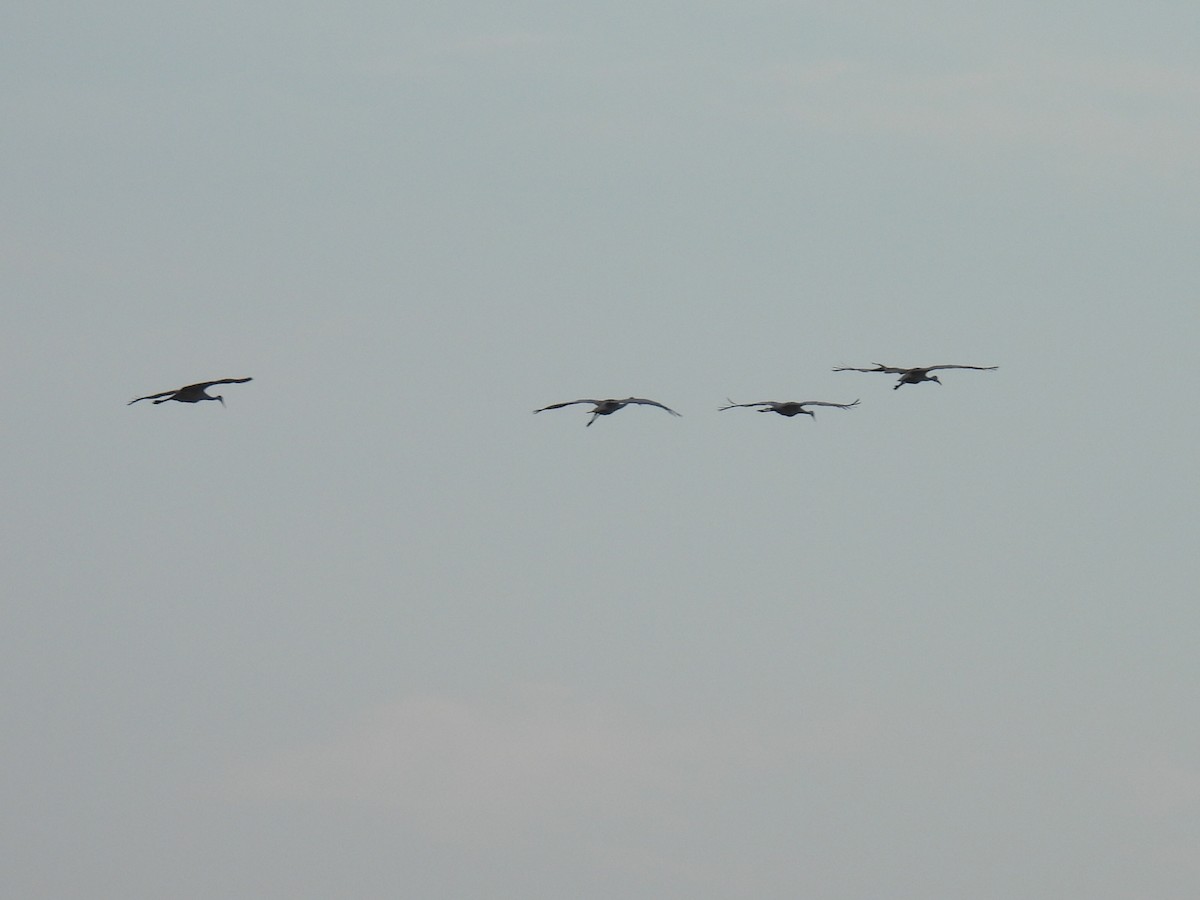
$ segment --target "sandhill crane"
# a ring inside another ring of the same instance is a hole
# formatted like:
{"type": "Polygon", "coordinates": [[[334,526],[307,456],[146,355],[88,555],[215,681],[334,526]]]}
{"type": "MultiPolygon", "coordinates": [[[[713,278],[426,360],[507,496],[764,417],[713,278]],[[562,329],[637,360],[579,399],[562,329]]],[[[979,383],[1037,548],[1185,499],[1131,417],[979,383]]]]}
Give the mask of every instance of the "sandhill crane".
{"type": "Polygon", "coordinates": [[[752,403],[735,403],[729,399],[729,405],[719,408],[719,411],[741,407],[759,407],[758,412],[773,412],[789,418],[801,414],[807,414],[815,419],[815,413],[805,407],[818,406],[848,409],[858,406],[861,401],[857,399],[851,403],[843,404],[820,401],[789,401],[785,402],[767,401],[752,403]]]}
{"type": "Polygon", "coordinates": [[[244,378],[230,378],[192,384],[176,389],[137,398],[131,401],[126,405],[131,405],[142,400],[151,399],[155,405],[172,400],[187,403],[195,403],[207,400],[218,400],[224,405],[224,401],[221,395],[209,395],[206,390],[213,385],[243,383],[251,381],[250,377],[244,378]]]}
{"type": "Polygon", "coordinates": [[[924,367],[905,368],[886,366],[876,363],[874,368],[864,368],[842,367],[834,368],[833,371],[849,371],[896,374],[901,375],[893,390],[897,389],[904,384],[915,384],[925,381],[932,381],[941,384],[940,379],[935,375],[928,375],[932,371],[946,369],[996,370],[998,366],[987,367],[963,365],[940,365],[924,367]]]}
{"type": "Polygon", "coordinates": [[[602,400],[590,399],[583,399],[550,405],[533,411],[535,414],[543,411],[555,409],[577,404],[587,403],[594,404],[591,417],[586,424],[589,427],[595,421],[596,417],[609,415],[628,405],[637,404],[654,406],[662,409],[675,416],[680,416],[681,414],[670,408],[653,400],[631,397],[623,399],[606,399],[602,400]]]}

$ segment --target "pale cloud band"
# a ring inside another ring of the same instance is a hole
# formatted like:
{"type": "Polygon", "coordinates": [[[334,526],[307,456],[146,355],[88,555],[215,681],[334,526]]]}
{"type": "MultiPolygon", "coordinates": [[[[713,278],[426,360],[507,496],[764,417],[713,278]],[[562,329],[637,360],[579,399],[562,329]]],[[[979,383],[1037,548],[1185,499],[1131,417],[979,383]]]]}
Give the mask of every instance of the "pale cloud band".
{"type": "Polygon", "coordinates": [[[848,711],[770,726],[750,721],[656,721],[648,715],[581,698],[558,686],[523,685],[495,698],[471,698],[441,694],[418,694],[366,712],[333,736],[247,765],[227,779],[221,791],[242,798],[400,808],[419,825],[435,834],[505,839],[516,829],[545,827],[572,816],[626,815],[635,807],[644,818],[667,820],[683,815],[680,804],[712,790],[739,772],[764,772],[806,760],[853,756],[874,742],[875,723],[860,713],[848,711]]]}

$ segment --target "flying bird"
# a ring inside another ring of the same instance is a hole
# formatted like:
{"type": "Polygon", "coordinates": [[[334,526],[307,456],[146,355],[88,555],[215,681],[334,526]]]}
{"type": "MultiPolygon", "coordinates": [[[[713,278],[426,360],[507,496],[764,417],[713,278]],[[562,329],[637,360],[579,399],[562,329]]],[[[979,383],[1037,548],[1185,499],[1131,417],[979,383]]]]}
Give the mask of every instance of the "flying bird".
{"type": "Polygon", "coordinates": [[[648,405],[660,408],[675,416],[680,416],[681,414],[670,408],[653,400],[630,397],[623,399],[606,399],[602,400],[590,399],[583,399],[550,405],[533,411],[535,414],[543,411],[555,409],[577,404],[589,403],[594,405],[592,416],[586,424],[590,426],[598,416],[610,415],[628,405],[635,404],[648,405]]]}
{"type": "Polygon", "coordinates": [[[126,405],[131,405],[142,400],[151,399],[155,405],[172,400],[187,403],[195,403],[207,400],[215,400],[220,401],[224,407],[223,397],[219,395],[209,395],[206,389],[214,385],[243,383],[251,381],[250,377],[244,378],[230,378],[192,384],[176,389],[137,398],[131,401],[126,405]]]}
{"type": "Polygon", "coordinates": [[[833,371],[849,371],[896,374],[901,375],[893,390],[897,389],[904,384],[915,384],[925,381],[932,381],[941,384],[939,377],[928,373],[936,370],[951,369],[996,370],[998,366],[987,367],[963,365],[940,365],[924,367],[905,368],[886,366],[876,363],[874,368],[865,368],[843,367],[834,368],[833,371]]]}
{"type": "Polygon", "coordinates": [[[814,406],[831,407],[841,409],[849,409],[858,405],[861,401],[857,399],[851,403],[843,404],[820,401],[789,401],[785,402],[767,401],[752,403],[735,403],[729,399],[729,405],[719,408],[719,411],[741,407],[758,407],[757,412],[773,412],[788,417],[805,414],[815,418],[815,413],[805,407],[814,406]]]}

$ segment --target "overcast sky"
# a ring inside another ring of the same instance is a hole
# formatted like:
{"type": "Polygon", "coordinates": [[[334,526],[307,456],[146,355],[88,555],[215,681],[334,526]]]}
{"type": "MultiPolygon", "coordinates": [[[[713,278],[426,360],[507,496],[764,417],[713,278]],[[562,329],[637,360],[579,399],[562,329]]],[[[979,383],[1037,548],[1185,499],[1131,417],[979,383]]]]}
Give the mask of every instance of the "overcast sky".
{"type": "Polygon", "coordinates": [[[1193,3],[705,2],[217,2],[184,6],[114,0],[97,6],[12,2],[0,16],[0,343],[4,364],[0,813],[7,895],[29,898],[381,898],[713,900],[819,898],[1193,900],[1200,890],[1200,683],[1195,389],[1200,338],[1200,8],[1193,3]],[[893,391],[894,376],[830,370],[876,363],[999,365],[893,391]],[[200,380],[251,376],[214,403],[125,406],[130,399],[200,380]],[[631,395],[656,399],[684,415],[637,405],[586,426],[585,406],[529,414],[550,402],[631,395]],[[862,402],[793,418],[720,407],[730,399],[862,402]]]}

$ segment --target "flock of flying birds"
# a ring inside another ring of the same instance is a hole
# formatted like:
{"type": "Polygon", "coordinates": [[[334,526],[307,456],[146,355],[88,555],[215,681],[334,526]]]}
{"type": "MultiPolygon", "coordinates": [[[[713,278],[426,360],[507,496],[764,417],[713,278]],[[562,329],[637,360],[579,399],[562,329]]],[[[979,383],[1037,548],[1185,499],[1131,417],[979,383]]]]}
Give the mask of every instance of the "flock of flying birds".
{"type": "MultiPolygon", "coordinates": [[[[893,390],[905,384],[916,384],[929,381],[941,384],[940,378],[930,372],[947,369],[996,370],[997,366],[946,365],[906,368],[887,366],[878,363],[872,368],[839,367],[832,370],[893,374],[900,376],[893,390]]],[[[253,380],[247,377],[221,379],[187,385],[180,388],[140,397],[130,401],[128,406],[145,399],[160,404],[171,400],[187,403],[195,403],[208,400],[224,401],[222,395],[209,395],[207,389],[215,385],[244,383],[253,380]]],[[[849,409],[859,405],[860,399],[849,403],[837,403],[825,401],[762,401],[751,403],[734,403],[731,399],[728,405],[718,408],[722,411],[733,408],[757,408],[757,412],[773,412],[786,417],[802,414],[815,418],[815,413],[807,407],[830,407],[840,409],[849,409]]],[[[610,415],[629,405],[647,405],[660,408],[675,416],[681,414],[659,402],[643,398],[628,397],[623,399],[582,399],[549,405],[533,411],[535,413],[581,404],[592,404],[591,417],[585,425],[590,426],[597,417],[610,415]]]]}

